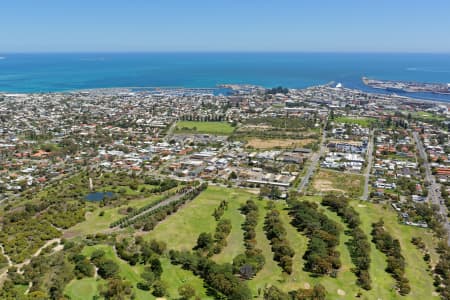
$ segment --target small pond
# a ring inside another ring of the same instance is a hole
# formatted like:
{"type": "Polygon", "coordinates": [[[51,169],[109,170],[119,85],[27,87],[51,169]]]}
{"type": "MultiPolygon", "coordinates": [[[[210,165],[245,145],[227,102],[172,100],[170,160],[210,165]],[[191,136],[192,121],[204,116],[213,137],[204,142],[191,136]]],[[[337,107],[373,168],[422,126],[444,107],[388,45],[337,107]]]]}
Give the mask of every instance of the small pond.
{"type": "Polygon", "coordinates": [[[101,201],[106,198],[111,198],[115,195],[114,194],[113,192],[92,192],[87,195],[86,195],[85,199],[88,201],[97,202],[101,201]]]}

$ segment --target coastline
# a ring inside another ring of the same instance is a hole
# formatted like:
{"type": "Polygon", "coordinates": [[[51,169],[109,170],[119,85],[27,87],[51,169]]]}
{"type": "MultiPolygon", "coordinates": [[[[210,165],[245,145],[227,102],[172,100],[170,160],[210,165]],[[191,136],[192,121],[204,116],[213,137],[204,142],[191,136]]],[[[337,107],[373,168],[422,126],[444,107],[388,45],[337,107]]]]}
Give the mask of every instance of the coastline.
{"type": "MultiPolygon", "coordinates": [[[[228,96],[232,95],[232,90],[230,86],[250,87],[267,89],[273,87],[265,87],[261,85],[247,84],[238,84],[228,83],[226,84],[219,84],[214,87],[193,87],[171,86],[149,86],[145,87],[139,86],[116,87],[85,88],[68,90],[41,92],[18,92],[4,91],[0,90],[0,95],[23,95],[48,94],[59,94],[82,93],[84,92],[89,93],[130,93],[147,91],[153,93],[165,91],[166,92],[177,92],[192,93],[204,91],[221,91],[226,89],[230,91],[230,93],[221,93],[213,94],[216,96],[221,95],[228,96]]],[[[425,102],[443,105],[450,105],[450,94],[448,100],[417,97],[410,95],[416,93],[411,93],[405,92],[401,94],[394,93],[381,89],[369,87],[365,90],[357,88],[342,86],[343,88],[361,92],[373,95],[391,96],[401,98],[406,101],[421,103],[425,102]]],[[[306,88],[293,88],[287,87],[290,89],[299,90],[330,85],[330,83],[325,84],[313,85],[306,88]]]]}

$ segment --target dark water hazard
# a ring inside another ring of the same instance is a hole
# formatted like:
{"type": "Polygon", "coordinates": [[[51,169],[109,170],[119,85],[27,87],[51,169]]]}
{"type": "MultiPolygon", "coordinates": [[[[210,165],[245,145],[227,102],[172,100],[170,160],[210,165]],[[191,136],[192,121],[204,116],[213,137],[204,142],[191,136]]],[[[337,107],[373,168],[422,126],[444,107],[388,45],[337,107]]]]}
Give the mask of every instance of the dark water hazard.
{"type": "Polygon", "coordinates": [[[94,202],[98,202],[103,200],[106,198],[110,198],[114,197],[114,193],[112,192],[92,192],[87,195],[86,195],[85,199],[88,201],[94,202]]]}

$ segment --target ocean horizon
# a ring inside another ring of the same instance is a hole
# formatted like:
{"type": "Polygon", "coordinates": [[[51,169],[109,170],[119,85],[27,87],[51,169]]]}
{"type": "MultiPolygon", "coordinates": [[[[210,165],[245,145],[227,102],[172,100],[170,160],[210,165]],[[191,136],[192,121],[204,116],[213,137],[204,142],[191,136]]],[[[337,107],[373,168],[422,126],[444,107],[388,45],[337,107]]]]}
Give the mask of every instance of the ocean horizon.
{"type": "MultiPolygon", "coordinates": [[[[123,53],[79,52],[77,53],[0,53],[0,91],[12,93],[58,92],[102,88],[152,87],[214,88],[221,84],[251,84],[269,88],[279,86],[291,88],[303,88],[335,82],[340,83],[345,87],[376,93],[389,93],[382,90],[374,89],[364,85],[361,78],[365,76],[374,79],[423,82],[450,83],[450,54],[442,53],[367,53],[295,52],[138,52],[123,53]]],[[[401,95],[421,99],[450,102],[450,95],[443,95],[428,93],[397,93],[401,95]]]]}

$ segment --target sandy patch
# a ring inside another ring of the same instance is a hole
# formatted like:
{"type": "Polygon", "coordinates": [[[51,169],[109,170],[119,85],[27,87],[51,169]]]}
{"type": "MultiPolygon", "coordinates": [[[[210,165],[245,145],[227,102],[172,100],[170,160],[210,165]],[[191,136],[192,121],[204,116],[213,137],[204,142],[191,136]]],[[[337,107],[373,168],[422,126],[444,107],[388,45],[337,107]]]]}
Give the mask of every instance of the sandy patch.
{"type": "Polygon", "coordinates": [[[309,283],[304,283],[303,285],[304,289],[310,289],[311,287],[309,283]]]}
{"type": "Polygon", "coordinates": [[[60,251],[64,249],[64,245],[61,244],[57,245],[57,246],[53,248],[53,252],[56,252],[60,251]]]}
{"type": "Polygon", "coordinates": [[[256,149],[269,149],[278,147],[281,148],[291,148],[302,147],[310,143],[316,141],[313,139],[300,139],[302,140],[296,139],[266,139],[252,138],[248,140],[247,145],[256,149]]]}
{"type": "Polygon", "coordinates": [[[358,204],[358,207],[362,208],[367,207],[366,205],[358,204]]]}
{"type": "Polygon", "coordinates": [[[330,143],[344,143],[356,146],[361,146],[362,144],[362,142],[361,141],[347,140],[331,139],[330,138],[330,143]]]}
{"type": "Polygon", "coordinates": [[[313,184],[315,190],[322,191],[326,191],[324,192],[331,191],[335,191],[345,193],[346,191],[339,189],[333,187],[333,183],[331,181],[323,179],[317,179],[319,180],[315,180],[313,184]]]}
{"type": "Polygon", "coordinates": [[[246,189],[246,191],[253,194],[258,195],[260,194],[260,190],[258,189],[252,189],[248,188],[250,189],[246,189]]]}
{"type": "Polygon", "coordinates": [[[345,296],[346,295],[345,291],[344,291],[340,289],[338,289],[337,292],[337,294],[341,296],[345,296]]]}

